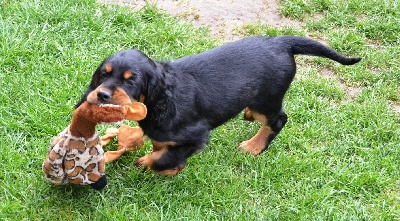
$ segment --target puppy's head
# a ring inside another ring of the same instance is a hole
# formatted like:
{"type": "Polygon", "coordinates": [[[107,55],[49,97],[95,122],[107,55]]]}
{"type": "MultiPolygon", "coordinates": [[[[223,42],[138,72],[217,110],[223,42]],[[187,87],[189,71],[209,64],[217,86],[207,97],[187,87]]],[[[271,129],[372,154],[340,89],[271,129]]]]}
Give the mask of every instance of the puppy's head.
{"type": "Polygon", "coordinates": [[[149,77],[152,73],[156,71],[157,67],[155,63],[143,53],[137,50],[127,50],[118,52],[104,60],[94,73],[89,87],[82,99],[77,105],[77,107],[86,100],[92,103],[105,104],[118,104],[123,105],[126,103],[121,103],[122,94],[126,94],[130,99],[132,101],[138,101],[147,95],[147,88],[149,77]]]}

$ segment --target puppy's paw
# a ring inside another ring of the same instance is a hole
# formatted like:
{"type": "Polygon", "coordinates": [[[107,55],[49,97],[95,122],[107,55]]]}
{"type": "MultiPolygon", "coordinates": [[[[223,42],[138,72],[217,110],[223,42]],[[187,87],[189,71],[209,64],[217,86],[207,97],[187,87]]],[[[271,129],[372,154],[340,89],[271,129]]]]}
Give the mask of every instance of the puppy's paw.
{"type": "Polygon", "coordinates": [[[143,168],[143,171],[146,171],[150,166],[151,168],[151,166],[153,162],[150,162],[149,157],[151,155],[147,155],[145,156],[140,158],[135,161],[134,166],[138,168],[143,168]]]}
{"type": "Polygon", "coordinates": [[[237,148],[242,151],[242,153],[246,152],[250,153],[254,156],[256,156],[263,152],[266,148],[266,142],[256,142],[255,139],[252,139],[241,142],[237,148]]]}
{"type": "Polygon", "coordinates": [[[160,175],[169,176],[173,176],[177,174],[184,169],[185,165],[180,165],[172,169],[170,169],[159,171],[153,171],[160,175]]]}
{"type": "Polygon", "coordinates": [[[185,164],[181,164],[177,166],[172,169],[160,170],[156,170],[152,169],[152,167],[156,159],[155,160],[155,156],[154,151],[153,153],[140,158],[134,163],[134,166],[138,168],[143,168],[143,171],[145,171],[149,169],[151,169],[156,173],[160,175],[169,176],[173,176],[177,174],[181,171],[182,171],[185,166],[185,164]]]}

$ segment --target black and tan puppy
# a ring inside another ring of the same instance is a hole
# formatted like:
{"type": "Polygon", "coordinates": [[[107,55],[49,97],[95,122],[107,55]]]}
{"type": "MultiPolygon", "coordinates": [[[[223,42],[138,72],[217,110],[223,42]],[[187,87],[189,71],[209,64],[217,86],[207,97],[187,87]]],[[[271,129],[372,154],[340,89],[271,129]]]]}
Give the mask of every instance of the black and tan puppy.
{"type": "Polygon", "coordinates": [[[254,155],[262,153],[282,129],[287,121],[287,115],[282,109],[283,98],[291,83],[296,72],[296,67],[294,55],[301,54],[325,57],[346,65],[352,65],[359,62],[362,58],[348,58],[329,48],[317,42],[307,38],[288,36],[278,37],[250,37],[231,43],[226,44],[200,54],[187,56],[172,62],[155,62],[138,50],[129,50],[118,52],[103,61],[94,73],[90,86],[77,106],[83,102],[91,91],[96,90],[99,103],[107,103],[117,88],[123,89],[134,100],[143,100],[148,110],[147,117],[138,123],[145,133],[152,141],[153,145],[152,153],[138,159],[134,165],[149,168],[160,174],[167,175],[174,175],[181,171],[186,164],[187,158],[203,147],[208,140],[210,131],[245,110],[245,120],[255,120],[261,123],[261,127],[254,137],[240,144],[239,148],[254,155]]]}

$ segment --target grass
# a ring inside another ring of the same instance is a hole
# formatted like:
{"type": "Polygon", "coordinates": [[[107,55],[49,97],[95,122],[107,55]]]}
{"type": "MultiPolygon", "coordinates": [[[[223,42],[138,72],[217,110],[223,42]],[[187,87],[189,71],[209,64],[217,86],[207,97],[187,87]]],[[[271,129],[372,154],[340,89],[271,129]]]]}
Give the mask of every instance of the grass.
{"type": "Polygon", "coordinates": [[[0,220],[314,220],[400,220],[400,117],[393,107],[400,104],[400,54],[399,5],[397,1],[353,0],[348,1],[330,0],[281,1],[281,13],[285,16],[303,21],[303,27],[279,29],[260,24],[245,25],[237,30],[242,36],[292,34],[309,36],[323,41],[344,54],[364,57],[363,62],[347,68],[325,59],[298,57],[298,74],[287,95],[285,108],[289,116],[288,124],[267,151],[256,158],[241,154],[235,149],[239,142],[251,137],[258,129],[257,124],[243,121],[240,115],[213,131],[208,145],[203,152],[192,157],[184,171],[174,177],[163,177],[150,173],[144,173],[132,167],[133,161],[151,150],[148,142],[140,151],[126,155],[116,162],[107,165],[109,184],[103,191],[97,192],[85,186],[53,186],[45,180],[41,171],[41,164],[46,155],[50,139],[69,124],[73,107],[86,87],[92,73],[101,60],[116,51],[128,48],[138,48],[154,59],[178,57],[207,50],[217,45],[206,30],[196,29],[151,7],[133,14],[126,8],[98,5],[94,1],[60,0],[27,1],[19,0],[2,2],[0,12],[0,135],[0,220]],[[346,91],[356,87],[361,91],[353,96],[346,91]],[[322,70],[326,70],[333,76],[325,77],[322,70]]]}

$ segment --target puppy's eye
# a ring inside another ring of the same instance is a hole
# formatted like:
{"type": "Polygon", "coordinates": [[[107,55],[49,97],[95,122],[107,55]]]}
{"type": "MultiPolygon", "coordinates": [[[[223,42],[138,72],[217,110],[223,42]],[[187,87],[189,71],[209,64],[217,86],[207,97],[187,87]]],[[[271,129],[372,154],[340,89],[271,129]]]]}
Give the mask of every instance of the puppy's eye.
{"type": "Polygon", "coordinates": [[[103,70],[100,74],[100,78],[103,79],[107,78],[107,77],[109,74],[104,71],[103,70]]]}
{"type": "Polygon", "coordinates": [[[111,75],[112,70],[113,72],[113,66],[109,63],[107,64],[103,67],[103,68],[100,73],[100,78],[103,79],[107,78],[110,74],[111,75]]]}
{"type": "Polygon", "coordinates": [[[132,86],[133,84],[134,86],[134,81],[131,77],[130,79],[126,79],[122,82],[124,82],[124,84],[132,86]]]}

